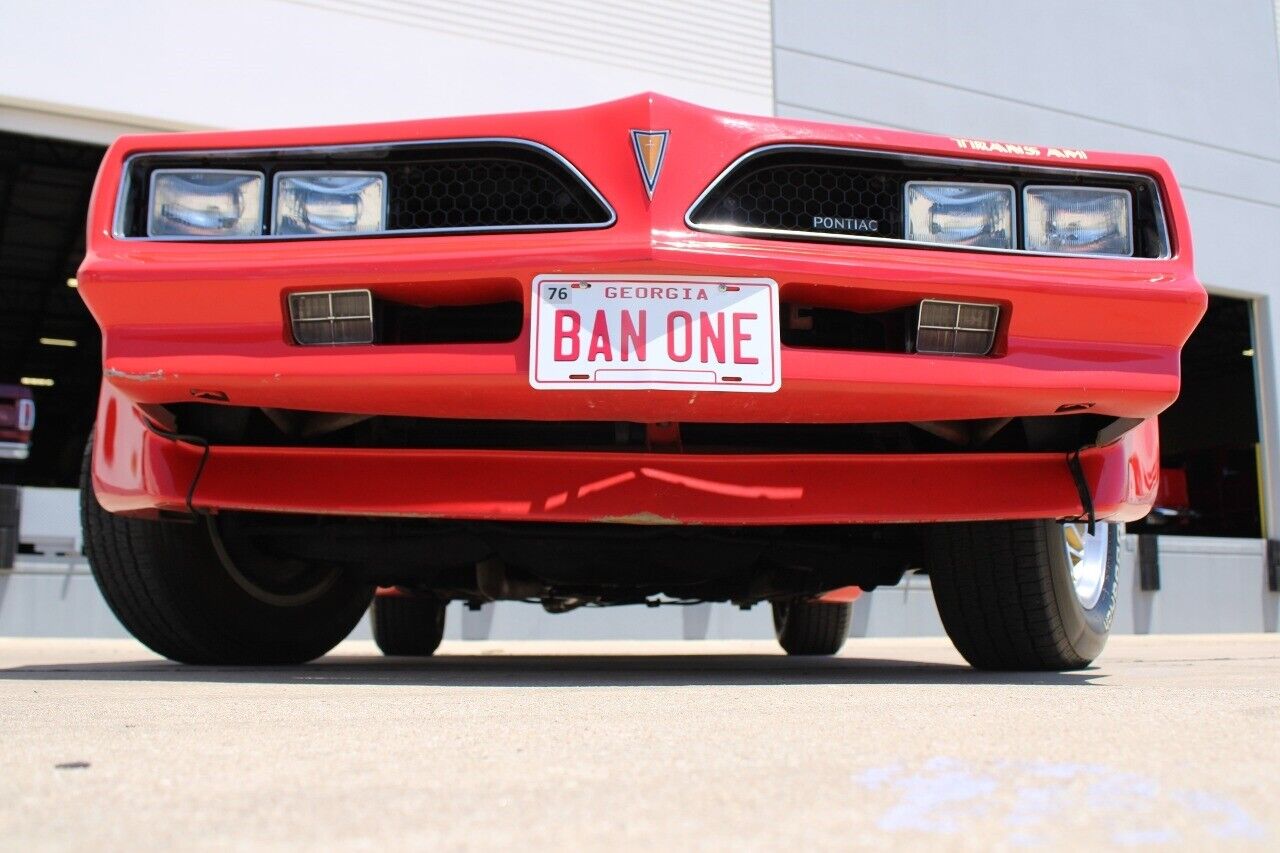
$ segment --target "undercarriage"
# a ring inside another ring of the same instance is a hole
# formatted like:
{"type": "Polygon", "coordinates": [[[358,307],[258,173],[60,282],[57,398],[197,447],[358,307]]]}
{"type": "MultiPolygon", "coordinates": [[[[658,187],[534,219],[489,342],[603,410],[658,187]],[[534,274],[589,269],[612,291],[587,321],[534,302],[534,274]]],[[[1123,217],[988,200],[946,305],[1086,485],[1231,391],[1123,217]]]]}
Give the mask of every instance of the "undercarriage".
{"type": "Polygon", "coordinates": [[[923,527],[911,525],[855,526],[779,526],[773,527],[518,523],[221,513],[206,520],[234,562],[251,566],[283,566],[295,561],[338,568],[374,585],[470,602],[505,600],[536,601],[551,613],[583,606],[726,600],[744,606],[771,599],[817,596],[831,589],[856,586],[866,590],[897,583],[908,568],[921,566],[923,527]]]}

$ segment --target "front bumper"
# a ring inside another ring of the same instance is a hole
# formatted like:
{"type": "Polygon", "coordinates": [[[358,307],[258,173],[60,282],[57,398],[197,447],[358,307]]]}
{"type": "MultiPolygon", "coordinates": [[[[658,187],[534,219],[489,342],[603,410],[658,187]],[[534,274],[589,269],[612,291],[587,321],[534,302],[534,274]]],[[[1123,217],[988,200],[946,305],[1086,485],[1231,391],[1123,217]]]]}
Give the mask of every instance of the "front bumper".
{"type": "Polygon", "coordinates": [[[858,423],[1052,415],[1064,407],[1087,406],[1092,413],[1130,418],[1152,418],[1177,397],[1179,347],[1202,312],[1204,293],[1194,278],[1152,284],[1148,269],[1113,271],[1104,277],[1075,259],[990,257],[892,248],[786,244],[688,234],[683,244],[627,248],[601,232],[592,234],[348,241],[335,245],[182,246],[182,264],[138,255],[169,255],[174,246],[130,247],[127,258],[92,258],[81,271],[81,287],[105,329],[105,382],[136,403],[166,404],[211,392],[235,405],[422,417],[705,422],[858,423]],[[762,276],[778,280],[782,299],[859,311],[914,304],[928,297],[1000,303],[1008,319],[998,357],[980,358],[783,348],[782,388],[771,394],[552,391],[531,389],[528,378],[528,311],[532,278],[547,271],[587,275],[636,274],[762,276]],[[525,304],[524,333],[508,343],[308,348],[291,345],[282,306],[289,291],[367,287],[377,296],[427,304],[466,304],[513,294],[525,304]],[[470,239],[463,254],[439,251],[442,243],[470,239]]]}

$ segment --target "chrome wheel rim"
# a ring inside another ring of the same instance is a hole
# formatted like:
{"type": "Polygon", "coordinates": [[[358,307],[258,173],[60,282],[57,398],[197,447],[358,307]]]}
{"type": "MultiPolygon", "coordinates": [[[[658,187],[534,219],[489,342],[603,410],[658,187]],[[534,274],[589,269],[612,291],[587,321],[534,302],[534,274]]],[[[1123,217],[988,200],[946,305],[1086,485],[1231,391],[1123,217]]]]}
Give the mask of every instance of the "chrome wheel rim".
{"type": "Polygon", "coordinates": [[[1063,525],[1064,547],[1073,585],[1077,599],[1086,611],[1096,606],[1101,597],[1106,578],[1111,528],[1109,524],[1096,524],[1095,534],[1090,536],[1087,523],[1069,523],[1063,525]]]}

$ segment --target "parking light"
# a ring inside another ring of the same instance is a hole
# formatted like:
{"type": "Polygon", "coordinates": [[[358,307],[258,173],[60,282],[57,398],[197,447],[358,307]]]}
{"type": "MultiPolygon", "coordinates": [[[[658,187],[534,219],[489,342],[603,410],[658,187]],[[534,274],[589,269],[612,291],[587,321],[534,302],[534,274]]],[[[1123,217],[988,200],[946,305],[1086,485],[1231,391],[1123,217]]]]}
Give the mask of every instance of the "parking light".
{"type": "Polygon", "coordinates": [[[297,343],[304,345],[370,344],[374,336],[371,292],[367,290],[347,290],[298,293],[290,294],[288,300],[293,335],[297,343]]]}
{"type": "Polygon", "coordinates": [[[925,299],[919,305],[915,348],[918,353],[953,355],[986,355],[993,348],[999,316],[999,305],[925,299]]]}

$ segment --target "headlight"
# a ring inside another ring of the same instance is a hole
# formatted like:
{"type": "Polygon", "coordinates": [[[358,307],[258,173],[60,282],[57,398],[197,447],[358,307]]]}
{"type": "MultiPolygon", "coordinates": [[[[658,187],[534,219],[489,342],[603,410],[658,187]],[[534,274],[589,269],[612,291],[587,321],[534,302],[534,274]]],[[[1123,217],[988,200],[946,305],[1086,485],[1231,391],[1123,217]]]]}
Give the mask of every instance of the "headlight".
{"type": "Polygon", "coordinates": [[[386,175],[378,172],[283,172],[275,176],[274,210],[272,233],[278,235],[371,233],[385,230],[386,206],[386,175]]]}
{"type": "Polygon", "coordinates": [[[922,182],[906,183],[906,239],[917,241],[989,248],[1010,249],[1014,248],[1013,207],[1014,189],[1010,186],[966,183],[922,182]]]}
{"type": "Polygon", "coordinates": [[[209,169],[163,169],[152,172],[147,234],[154,237],[173,236],[205,238],[238,238],[260,235],[262,227],[262,203],[264,176],[261,172],[209,169]]]}
{"type": "Polygon", "coordinates": [[[1027,250],[1056,253],[1132,256],[1133,247],[1131,193],[1127,190],[1101,188],[1030,186],[1024,189],[1025,225],[1025,241],[1027,250]]]}

